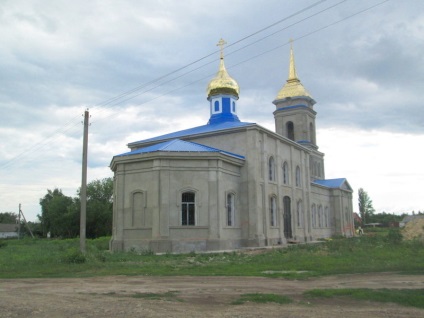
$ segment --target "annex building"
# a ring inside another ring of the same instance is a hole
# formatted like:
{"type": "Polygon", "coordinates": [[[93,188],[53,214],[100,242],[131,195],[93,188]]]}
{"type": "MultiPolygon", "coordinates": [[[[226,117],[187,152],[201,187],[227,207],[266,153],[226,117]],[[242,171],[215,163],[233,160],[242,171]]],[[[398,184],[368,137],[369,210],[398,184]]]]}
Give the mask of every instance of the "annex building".
{"type": "Polygon", "coordinates": [[[130,151],[113,157],[110,167],[114,173],[113,231],[110,245],[111,251],[132,250],[179,253],[197,251],[226,250],[239,248],[284,245],[290,242],[307,242],[336,235],[353,236],[352,189],[345,178],[325,179],[324,154],[318,150],[316,135],[316,112],[314,108],[315,101],[301,83],[296,72],[293,51],[291,47],[288,79],[274,100],[275,131],[271,131],[255,123],[241,121],[238,116],[239,85],[226,71],[221,42],[221,56],[219,69],[216,75],[209,83],[207,90],[210,112],[208,124],[128,144],[130,151]]]}

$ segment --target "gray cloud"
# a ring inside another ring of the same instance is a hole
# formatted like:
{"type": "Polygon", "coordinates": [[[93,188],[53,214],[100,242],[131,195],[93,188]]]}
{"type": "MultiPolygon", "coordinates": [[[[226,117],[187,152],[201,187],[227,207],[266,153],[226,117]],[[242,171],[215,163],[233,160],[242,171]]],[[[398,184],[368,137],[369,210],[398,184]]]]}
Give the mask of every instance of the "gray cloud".
{"type": "MultiPolygon", "coordinates": [[[[23,195],[31,197],[30,203],[35,216],[40,192],[56,186],[71,190],[79,184],[82,134],[81,113],[88,107],[92,116],[90,130],[90,159],[91,179],[111,174],[107,167],[113,155],[127,151],[126,143],[206,123],[209,117],[209,107],[205,92],[208,81],[216,73],[219,57],[216,53],[158,82],[164,84],[154,88],[155,83],[106,105],[106,101],[178,69],[218,50],[215,44],[222,36],[230,44],[314,3],[310,1],[283,2],[275,0],[262,3],[255,1],[119,1],[19,1],[3,1],[0,5],[0,122],[0,190],[15,192],[0,198],[0,211],[10,209],[23,195]]],[[[289,46],[288,39],[293,37],[297,70],[301,81],[317,101],[318,128],[345,127],[367,131],[380,130],[393,133],[424,134],[424,128],[420,100],[423,81],[424,21],[424,2],[416,0],[405,2],[388,2],[318,32],[312,33],[379,1],[348,1],[311,18],[307,17],[339,2],[329,0],[244,41],[227,48],[225,61],[230,74],[239,82],[241,90],[239,103],[240,119],[255,122],[272,129],[274,124],[272,102],[287,77],[289,46]]]]}

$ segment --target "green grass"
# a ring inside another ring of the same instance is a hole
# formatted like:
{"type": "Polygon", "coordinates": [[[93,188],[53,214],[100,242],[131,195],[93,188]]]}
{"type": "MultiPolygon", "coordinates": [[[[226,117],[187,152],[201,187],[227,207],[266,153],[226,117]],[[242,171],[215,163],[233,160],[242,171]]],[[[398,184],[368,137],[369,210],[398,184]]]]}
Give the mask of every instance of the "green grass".
{"type": "Polygon", "coordinates": [[[424,308],[424,289],[379,289],[375,290],[369,289],[314,289],[304,293],[305,296],[314,298],[319,297],[329,298],[338,297],[349,297],[358,300],[381,302],[388,303],[394,303],[405,306],[410,306],[420,308],[424,308]]]}
{"type": "Polygon", "coordinates": [[[112,275],[144,275],[167,276],[185,275],[200,276],[250,276],[283,277],[296,279],[335,274],[377,272],[396,272],[424,274],[424,244],[416,241],[391,243],[386,234],[385,236],[366,236],[348,239],[335,239],[317,244],[296,245],[285,248],[272,249],[259,253],[245,253],[241,252],[206,254],[195,253],[176,255],[171,254],[155,255],[149,251],[141,253],[129,252],[111,253],[107,250],[110,237],[106,237],[87,241],[87,254],[81,255],[78,251],[79,239],[54,240],[42,239],[0,240],[0,278],[65,277],[82,277],[112,275]]]}
{"type": "Polygon", "coordinates": [[[240,295],[240,298],[233,302],[231,303],[234,305],[238,305],[243,304],[246,302],[264,303],[268,303],[287,304],[292,302],[292,300],[288,297],[283,295],[271,294],[254,293],[250,294],[244,294],[240,295]]]}

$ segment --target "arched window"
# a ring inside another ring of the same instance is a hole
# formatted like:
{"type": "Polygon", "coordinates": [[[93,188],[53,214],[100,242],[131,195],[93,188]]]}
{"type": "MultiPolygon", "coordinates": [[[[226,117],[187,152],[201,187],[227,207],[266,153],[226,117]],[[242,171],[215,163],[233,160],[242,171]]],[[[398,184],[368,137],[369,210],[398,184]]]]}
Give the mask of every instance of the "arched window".
{"type": "Polygon", "coordinates": [[[302,202],[300,199],[297,203],[297,211],[296,209],[297,215],[297,226],[298,228],[302,228],[303,226],[303,215],[302,206],[302,202]]]}
{"type": "Polygon", "coordinates": [[[318,208],[318,227],[323,227],[323,212],[321,204],[318,208]]]}
{"type": "Polygon", "coordinates": [[[283,165],[283,184],[289,184],[289,170],[287,162],[284,162],[283,165]]]}
{"type": "Polygon", "coordinates": [[[236,106],[234,100],[232,103],[232,112],[235,113],[236,111],[236,106]]]}
{"type": "Polygon", "coordinates": [[[298,165],[296,168],[296,187],[301,187],[301,173],[300,168],[298,165]]]}
{"type": "Polygon", "coordinates": [[[288,138],[294,141],[295,140],[294,131],[294,126],[293,122],[290,121],[286,123],[287,138],[288,138]]]}
{"type": "Polygon", "coordinates": [[[269,180],[271,181],[275,181],[275,162],[273,157],[271,156],[269,159],[269,180]]]}
{"type": "Polygon", "coordinates": [[[188,225],[195,225],[195,193],[193,192],[184,192],[183,194],[182,192],[181,205],[181,214],[182,218],[181,219],[181,223],[183,226],[188,225]]]}
{"type": "Polygon", "coordinates": [[[151,226],[150,218],[146,215],[145,204],[146,198],[145,200],[146,195],[145,192],[139,190],[132,193],[132,226],[135,227],[140,227],[151,226]]]}
{"type": "Polygon", "coordinates": [[[329,208],[327,207],[325,207],[324,214],[324,225],[325,227],[329,227],[329,208]]]}
{"type": "Polygon", "coordinates": [[[314,227],[314,229],[317,225],[316,205],[314,204],[313,204],[311,209],[312,219],[312,227],[314,227]]]}
{"type": "Polygon", "coordinates": [[[214,112],[219,112],[219,101],[215,101],[214,104],[214,112]]]}
{"type": "Polygon", "coordinates": [[[310,140],[312,144],[316,144],[315,136],[314,131],[314,127],[312,123],[310,123],[309,128],[310,140]]]}
{"type": "Polygon", "coordinates": [[[272,227],[276,226],[277,222],[277,207],[276,198],[275,196],[271,196],[270,199],[270,226],[272,227]]]}
{"type": "Polygon", "coordinates": [[[235,197],[234,193],[228,193],[227,196],[227,200],[226,204],[227,210],[227,226],[235,226],[235,197]]]}

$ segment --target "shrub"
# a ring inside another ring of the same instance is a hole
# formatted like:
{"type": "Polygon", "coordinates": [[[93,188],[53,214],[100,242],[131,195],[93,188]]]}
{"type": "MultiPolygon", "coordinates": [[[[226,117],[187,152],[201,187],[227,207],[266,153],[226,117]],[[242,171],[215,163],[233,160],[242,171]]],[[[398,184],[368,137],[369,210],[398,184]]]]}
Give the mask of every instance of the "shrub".
{"type": "Polygon", "coordinates": [[[74,248],[73,249],[69,249],[64,255],[62,258],[62,262],[70,264],[78,264],[85,263],[86,261],[86,257],[83,253],[78,250],[74,248]]]}
{"type": "Polygon", "coordinates": [[[387,236],[387,241],[392,244],[398,244],[402,242],[403,237],[401,233],[398,229],[390,229],[387,236]]]}

